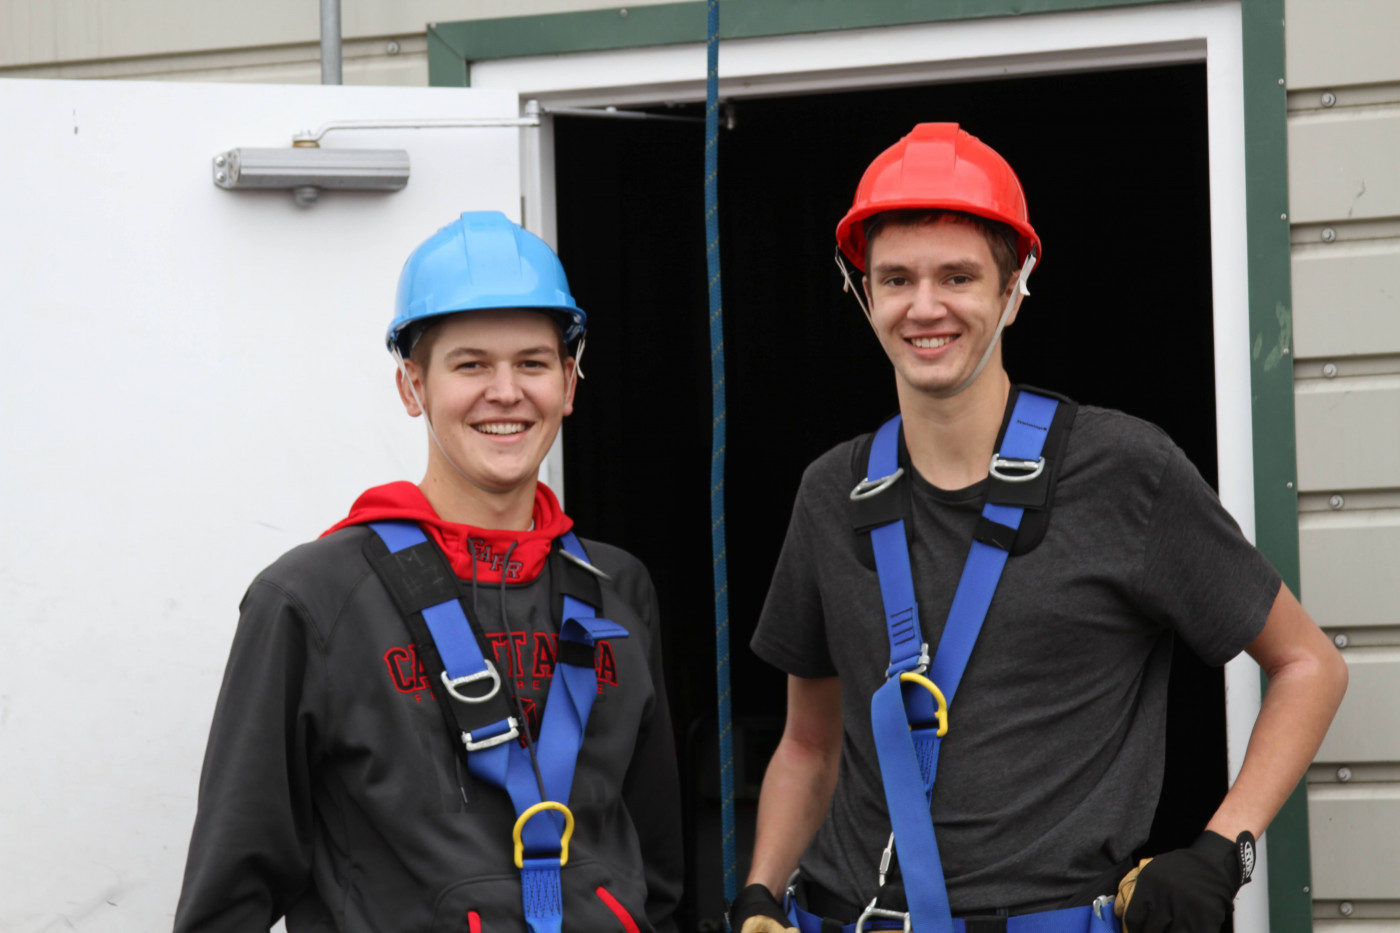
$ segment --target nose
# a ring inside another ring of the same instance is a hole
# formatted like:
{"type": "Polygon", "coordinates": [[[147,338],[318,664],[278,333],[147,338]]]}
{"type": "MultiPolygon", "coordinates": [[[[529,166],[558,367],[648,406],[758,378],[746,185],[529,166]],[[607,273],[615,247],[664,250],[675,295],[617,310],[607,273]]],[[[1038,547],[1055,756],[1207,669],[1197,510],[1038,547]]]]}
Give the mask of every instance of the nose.
{"type": "Polygon", "coordinates": [[[946,315],[947,311],[940,294],[937,281],[930,278],[923,278],[918,283],[912,298],[909,317],[920,320],[936,320],[946,315]]]}
{"type": "Polygon", "coordinates": [[[486,388],[484,395],[488,401],[508,406],[520,400],[523,396],[514,367],[508,365],[496,367],[486,388]]]}

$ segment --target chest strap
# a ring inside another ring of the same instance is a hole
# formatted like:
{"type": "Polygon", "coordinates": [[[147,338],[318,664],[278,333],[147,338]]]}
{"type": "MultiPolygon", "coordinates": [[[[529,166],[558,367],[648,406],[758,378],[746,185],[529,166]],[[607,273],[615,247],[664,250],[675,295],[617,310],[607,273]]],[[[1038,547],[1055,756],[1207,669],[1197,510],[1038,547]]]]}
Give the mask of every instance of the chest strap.
{"type": "MultiPolygon", "coordinates": [[[[473,776],[507,792],[517,817],[513,832],[514,862],[520,871],[525,919],[532,933],[560,933],[563,915],[560,870],[566,862],[575,820],[567,805],[577,760],[597,690],[595,647],[599,640],[625,638],[630,633],[621,625],[597,616],[596,607],[570,592],[584,587],[565,585],[559,617],[558,649],[538,739],[532,750],[518,742],[523,725],[515,719],[499,672],[483,650],[483,635],[470,621],[460,598],[457,581],[444,555],[415,522],[370,522],[370,526],[388,551],[371,562],[403,615],[420,657],[434,680],[433,688],[458,749],[473,776]]],[[[585,550],[571,531],[556,540],[556,546],[583,567],[590,567],[585,550]]],[[[601,603],[601,590],[594,583],[595,600],[601,603]]]]}
{"type": "MultiPolygon", "coordinates": [[[[1006,503],[1007,493],[988,494],[935,654],[931,658],[920,623],[903,517],[872,528],[871,542],[879,580],[890,650],[886,681],[872,697],[871,716],[879,766],[893,830],[892,839],[905,879],[910,922],[917,933],[949,933],[954,927],[930,810],[940,742],[949,730],[948,711],[973,650],[1027,505],[1006,503]]],[[[1040,483],[1044,503],[1048,505],[1050,475],[1043,453],[1060,401],[1028,390],[1018,390],[1009,402],[1010,413],[990,465],[990,488],[1040,483]]],[[[854,489],[851,497],[880,495],[903,477],[898,462],[899,416],[881,426],[872,443],[867,478],[854,489]]],[[[889,849],[881,864],[881,885],[889,862],[889,849]]],[[[1008,498],[1030,500],[1030,496],[1012,494],[1008,498]]]]}

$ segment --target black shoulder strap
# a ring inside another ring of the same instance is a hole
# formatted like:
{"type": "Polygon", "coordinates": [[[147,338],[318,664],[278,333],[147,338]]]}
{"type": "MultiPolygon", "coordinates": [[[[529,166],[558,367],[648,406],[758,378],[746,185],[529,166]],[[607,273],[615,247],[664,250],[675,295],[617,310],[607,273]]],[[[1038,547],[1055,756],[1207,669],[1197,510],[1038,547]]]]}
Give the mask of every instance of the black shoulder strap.
{"type": "Polygon", "coordinates": [[[1000,450],[1019,392],[1027,391],[1059,402],[1042,451],[1046,466],[1039,476],[1028,482],[1007,482],[991,474],[986,501],[992,504],[1022,507],[1025,511],[1009,551],[1012,556],[1019,556],[1029,552],[1039,545],[1047,532],[1054,499],[1054,493],[1068,440],[1077,412],[1078,404],[1063,395],[1028,386],[1013,386],[1002,425],[997,438],[996,449],[1000,450]]]}
{"type": "Polygon", "coordinates": [[[563,600],[566,595],[592,606],[599,616],[606,616],[600,579],[595,574],[566,556],[560,539],[555,539],[548,557],[548,564],[550,571],[550,606],[553,620],[563,620],[563,600]]]}
{"type": "MultiPolygon", "coordinates": [[[[912,509],[912,484],[906,476],[903,476],[882,494],[847,500],[851,524],[856,536],[856,550],[859,561],[867,570],[877,570],[869,532],[873,529],[910,516],[912,509]]],[[[854,446],[851,465],[852,489],[867,477],[869,459],[875,436],[873,432],[860,438],[854,446]]],[[[900,465],[908,472],[907,453],[902,442],[902,428],[898,448],[900,465]]],[[[912,522],[905,521],[906,538],[912,541],[912,522]]]]}
{"type": "MultiPolygon", "coordinates": [[[[436,698],[450,735],[459,736],[508,719],[513,715],[508,692],[504,684],[485,701],[470,703],[454,699],[444,685],[445,668],[421,611],[451,599],[460,599],[457,579],[445,555],[431,538],[419,544],[391,553],[378,535],[372,534],[366,538],[363,551],[399,610],[430,684],[430,693],[436,698]]],[[[463,606],[463,612],[485,659],[493,658],[491,647],[463,606]]],[[[468,754],[463,741],[453,741],[452,745],[465,761],[468,754]]]]}
{"type": "MultiPolygon", "coordinates": [[[[1019,391],[1029,391],[1059,402],[1042,454],[1046,462],[1045,470],[1032,482],[1011,483],[990,476],[987,501],[997,505],[1019,506],[1026,510],[1009,549],[1011,556],[1020,556],[1033,550],[1043,539],[1048,528],[1055,486],[1078,405],[1063,395],[1028,386],[1013,386],[995,448],[1000,449],[1019,391]]],[[[849,510],[859,560],[868,569],[876,569],[869,533],[871,529],[904,518],[906,533],[912,537],[912,483],[902,476],[886,494],[850,501],[849,510]]],[[[854,447],[851,467],[852,487],[865,479],[874,433],[860,439],[854,447]]],[[[901,435],[899,447],[900,464],[906,471],[910,468],[901,435]]],[[[989,542],[1005,549],[1008,542],[989,542]]]]}

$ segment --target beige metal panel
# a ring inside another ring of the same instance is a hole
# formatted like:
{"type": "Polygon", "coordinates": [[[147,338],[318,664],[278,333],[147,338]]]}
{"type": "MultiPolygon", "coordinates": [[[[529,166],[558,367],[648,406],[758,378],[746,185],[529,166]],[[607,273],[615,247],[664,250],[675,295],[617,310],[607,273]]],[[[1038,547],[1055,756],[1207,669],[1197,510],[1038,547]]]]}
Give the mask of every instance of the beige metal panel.
{"type": "Polygon", "coordinates": [[[1327,491],[1400,487],[1400,374],[1298,381],[1296,393],[1296,415],[1298,471],[1298,488],[1305,491],[1327,491]]]}
{"type": "MultiPolygon", "coordinates": [[[[1348,649],[1344,650],[1350,676],[1346,696],[1315,760],[1338,765],[1373,762],[1400,761],[1400,648],[1348,649]]],[[[1395,870],[1400,876],[1400,862],[1395,870]]]]}
{"type": "Polygon", "coordinates": [[[1396,153],[1400,151],[1400,105],[1294,116],[1288,122],[1290,220],[1296,224],[1400,216],[1400,173],[1397,169],[1396,153]]]}
{"type": "MultiPolygon", "coordinates": [[[[300,44],[196,53],[0,69],[0,78],[119,79],[305,84],[320,84],[320,43],[300,44]]],[[[342,51],[344,83],[350,85],[403,86],[427,87],[427,37],[423,34],[344,41],[342,51]]]]}
{"type": "Polygon", "coordinates": [[[1300,515],[1299,528],[1302,600],[1313,618],[1326,628],[1400,625],[1400,518],[1400,510],[1388,509],[1371,512],[1345,512],[1307,513],[1300,515]]]}
{"type": "Polygon", "coordinates": [[[1290,89],[1383,82],[1400,80],[1400,57],[1395,54],[1395,39],[1400,33],[1400,4],[1392,0],[1285,0],[1286,79],[1290,89]]]}
{"type": "Polygon", "coordinates": [[[1359,920],[1340,919],[1336,920],[1314,920],[1313,927],[1313,933],[1400,933],[1400,919],[1394,920],[1359,920]]]}
{"type": "Polygon", "coordinates": [[[1294,346],[1297,358],[1400,353],[1400,287],[1396,287],[1400,266],[1400,239],[1387,241],[1320,244],[1293,248],[1292,267],[1294,346]]]}
{"type": "Polygon", "coordinates": [[[1312,896],[1317,899],[1400,899],[1400,803],[1400,784],[1340,784],[1309,787],[1309,822],[1312,858],[1312,896]]]}
{"type": "MultiPolygon", "coordinates": [[[[242,0],[234,6],[181,0],[0,0],[0,68],[279,45],[319,41],[319,4],[312,0],[242,0]]],[[[429,22],[556,13],[620,6],[600,0],[471,0],[342,0],[342,34],[346,39],[422,32],[429,22]]],[[[628,0],[628,6],[644,6],[669,0],[628,0]]]]}

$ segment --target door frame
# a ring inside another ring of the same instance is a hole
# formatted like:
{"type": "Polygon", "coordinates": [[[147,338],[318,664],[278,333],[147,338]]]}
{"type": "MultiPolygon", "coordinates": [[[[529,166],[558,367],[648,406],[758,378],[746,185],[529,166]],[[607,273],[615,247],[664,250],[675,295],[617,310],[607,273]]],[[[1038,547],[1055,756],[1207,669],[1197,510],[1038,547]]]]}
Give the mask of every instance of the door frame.
{"type": "MultiPolygon", "coordinates": [[[[1296,593],[1299,585],[1287,170],[1283,0],[991,0],[913,5],[897,0],[864,0],[859,4],[812,0],[757,5],[721,0],[720,95],[735,98],[1197,62],[1207,67],[1217,438],[1221,500],[1296,593]]],[[[428,25],[430,82],[442,86],[508,87],[520,90],[522,106],[643,106],[704,100],[704,0],[428,25]]],[[[1237,902],[1236,926],[1240,931],[1312,930],[1306,793],[1301,783],[1261,843],[1262,870],[1237,902]]],[[[1236,777],[1261,698],[1261,673],[1244,655],[1226,668],[1227,724],[1230,781],[1236,777]]],[[[526,217],[553,231],[553,183],[552,172],[525,178],[526,217]]],[[[552,169],[552,159],[523,157],[526,172],[552,169]]],[[[547,115],[538,136],[552,138],[547,115]]],[[[1142,261],[1153,261],[1149,242],[1142,261]]]]}

